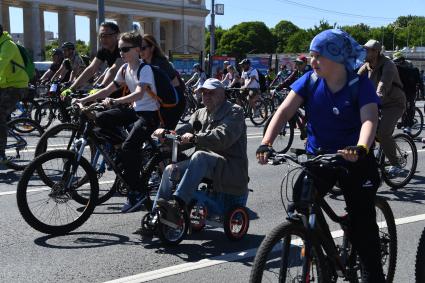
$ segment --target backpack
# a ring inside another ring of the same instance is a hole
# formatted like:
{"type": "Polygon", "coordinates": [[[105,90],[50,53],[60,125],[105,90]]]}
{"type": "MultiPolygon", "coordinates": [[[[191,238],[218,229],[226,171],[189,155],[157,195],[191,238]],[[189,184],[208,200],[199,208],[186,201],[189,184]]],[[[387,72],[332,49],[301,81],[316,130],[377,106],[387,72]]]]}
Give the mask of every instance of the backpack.
{"type": "Polygon", "coordinates": [[[35,66],[33,61],[27,49],[23,46],[15,43],[18,48],[24,63],[24,65],[23,66],[12,60],[11,63],[23,69],[27,74],[30,81],[34,79],[35,75],[35,66]]]}
{"type": "Polygon", "coordinates": [[[257,73],[258,73],[260,89],[262,93],[267,91],[267,87],[266,78],[257,68],[257,73]]]}
{"type": "MultiPolygon", "coordinates": [[[[34,79],[36,72],[34,63],[28,51],[25,47],[10,40],[12,42],[17,46],[24,63],[24,65],[23,66],[12,60],[11,62],[13,65],[18,67],[24,70],[27,74],[30,81],[34,79]]],[[[7,41],[5,40],[0,46],[5,42],[7,41]]]]}
{"type": "MultiPolygon", "coordinates": [[[[140,78],[140,73],[143,67],[147,65],[151,67],[154,77],[155,85],[157,92],[155,95],[152,91],[147,93],[160,103],[160,112],[169,111],[173,111],[179,102],[179,96],[176,89],[171,83],[171,81],[167,74],[157,66],[152,65],[143,63],[139,67],[137,73],[137,77],[140,78]]],[[[160,114],[161,123],[163,124],[167,122],[167,121],[164,122],[160,114]]]]}
{"type": "Polygon", "coordinates": [[[404,86],[395,85],[397,86],[401,88],[402,88],[405,93],[406,97],[411,97],[416,95],[416,86],[419,82],[419,70],[416,68],[408,66],[403,66],[396,64],[396,65],[400,79],[403,85],[404,86]]]}

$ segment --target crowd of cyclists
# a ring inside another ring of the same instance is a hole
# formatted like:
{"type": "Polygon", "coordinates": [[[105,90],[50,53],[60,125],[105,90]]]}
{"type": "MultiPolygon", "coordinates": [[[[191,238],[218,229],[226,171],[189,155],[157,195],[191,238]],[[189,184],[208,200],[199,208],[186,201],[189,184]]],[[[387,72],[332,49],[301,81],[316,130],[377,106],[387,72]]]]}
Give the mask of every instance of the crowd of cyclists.
{"type": "MultiPolygon", "coordinates": [[[[171,191],[170,182],[171,166],[163,168],[159,189],[161,193],[157,205],[164,209],[168,221],[178,224],[180,210],[189,206],[193,194],[204,177],[213,180],[215,189],[226,194],[239,196],[247,194],[248,174],[247,140],[245,118],[239,98],[232,103],[226,97],[226,89],[239,89],[241,96],[248,100],[254,115],[262,115],[256,105],[264,94],[260,72],[252,67],[249,59],[243,59],[236,67],[224,61],[223,78],[208,78],[200,63],[193,66],[193,76],[185,83],[162,51],[157,40],[151,35],[142,35],[137,32],[121,32],[115,23],[107,22],[100,24],[99,37],[101,47],[89,65],[77,52],[74,43],[65,41],[60,48],[52,49],[53,64],[39,80],[39,85],[61,82],[60,98],[65,101],[78,90],[90,85],[89,95],[69,101],[80,108],[98,101],[106,110],[94,113],[95,124],[103,130],[118,134],[127,131],[117,158],[128,186],[127,200],[120,211],[124,213],[153,208],[147,189],[140,186],[140,172],[144,166],[141,145],[152,136],[161,139],[166,132],[177,130],[183,144],[194,144],[196,149],[194,154],[177,164],[182,177],[175,191],[171,191]],[[191,116],[188,124],[181,127],[177,125],[186,108],[186,96],[190,88],[200,108],[191,116]],[[158,84],[162,75],[175,92],[175,101],[168,103],[158,94],[164,87],[158,84]]],[[[415,93],[406,93],[397,68],[397,64],[409,64],[402,54],[395,54],[393,59],[383,56],[379,41],[371,39],[362,46],[344,31],[334,29],[324,31],[314,37],[310,45],[310,65],[306,56],[300,55],[294,60],[295,68],[291,73],[284,64],[276,75],[266,74],[268,88],[277,91],[288,89],[288,94],[275,113],[256,152],[259,164],[267,164],[269,157],[274,153],[273,144],[281,129],[301,106],[307,117],[307,138],[305,149],[309,156],[339,153],[347,170],[336,174],[331,170],[318,168],[314,180],[321,195],[325,195],[337,182],[342,189],[351,223],[351,242],[358,252],[363,266],[363,282],[385,282],[381,261],[380,247],[374,201],[380,182],[377,163],[373,151],[377,138],[390,164],[389,173],[396,175],[404,170],[396,155],[396,145],[392,136],[399,120],[408,108],[414,106],[417,88],[423,98],[423,82],[419,80],[413,88],[415,93]]],[[[0,162],[4,164],[10,161],[5,151],[7,136],[7,122],[17,103],[26,96],[29,78],[23,67],[24,61],[8,33],[0,27],[0,162]]],[[[299,191],[302,175],[293,190],[299,191]]],[[[408,134],[412,125],[406,125],[405,130],[408,134]]]]}

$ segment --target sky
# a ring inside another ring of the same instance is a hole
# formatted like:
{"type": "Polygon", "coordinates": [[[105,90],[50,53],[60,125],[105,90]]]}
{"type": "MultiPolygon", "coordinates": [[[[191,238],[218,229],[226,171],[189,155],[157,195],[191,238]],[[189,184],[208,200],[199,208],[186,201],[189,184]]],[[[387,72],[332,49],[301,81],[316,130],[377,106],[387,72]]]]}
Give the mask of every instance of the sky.
{"type": "MultiPolygon", "coordinates": [[[[364,23],[372,27],[386,26],[400,16],[414,15],[425,16],[425,0],[388,0],[384,1],[372,0],[298,0],[294,1],[290,0],[215,0],[215,3],[224,4],[224,15],[216,15],[215,19],[216,25],[227,29],[236,24],[246,21],[261,21],[271,28],[275,26],[280,20],[287,20],[304,29],[312,27],[319,24],[320,20],[326,20],[331,24],[336,23],[339,25],[352,25],[360,23],[364,23]]],[[[10,7],[11,33],[19,33],[23,32],[22,9],[10,7]]],[[[88,17],[76,16],[76,28],[77,38],[87,42],[89,39],[89,22],[88,17]]],[[[57,14],[52,12],[45,12],[45,30],[53,31],[56,35],[58,31],[57,14]]],[[[211,10],[211,0],[205,0],[207,9],[211,10]]],[[[206,25],[211,24],[209,15],[206,20],[206,25]]]]}

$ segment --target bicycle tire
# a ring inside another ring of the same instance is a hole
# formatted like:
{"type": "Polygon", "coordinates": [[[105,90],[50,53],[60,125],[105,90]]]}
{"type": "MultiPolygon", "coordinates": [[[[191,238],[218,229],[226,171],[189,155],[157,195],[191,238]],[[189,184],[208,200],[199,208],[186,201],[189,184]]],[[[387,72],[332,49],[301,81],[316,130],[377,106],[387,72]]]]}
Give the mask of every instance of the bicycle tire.
{"type": "Polygon", "coordinates": [[[35,112],[34,118],[44,129],[48,128],[52,123],[54,119],[56,119],[58,115],[60,110],[60,106],[57,102],[51,101],[44,101],[35,112]]]}
{"type": "MultiPolygon", "coordinates": [[[[294,131],[295,126],[293,122],[291,121],[287,123],[282,128],[275,140],[273,144],[273,147],[276,152],[281,153],[286,153],[290,148],[293,142],[294,138],[294,131]]],[[[271,121],[274,115],[274,112],[267,120],[265,123],[263,130],[263,136],[264,136],[271,121]]]]}
{"type": "Polygon", "coordinates": [[[382,219],[377,219],[379,230],[381,245],[381,253],[382,257],[387,256],[389,257],[384,261],[383,257],[381,260],[383,261],[384,275],[386,279],[386,282],[390,283],[393,282],[394,278],[397,260],[397,234],[395,221],[393,213],[387,201],[383,197],[376,196],[375,201],[375,207],[381,211],[385,219],[386,225],[388,230],[388,234],[383,230],[386,226],[379,227],[382,219]],[[385,263],[388,262],[388,266],[389,267],[385,268],[385,263]]]}
{"type": "Polygon", "coordinates": [[[259,126],[265,123],[269,115],[268,110],[268,105],[262,100],[257,100],[256,103],[256,112],[258,111],[259,113],[260,114],[254,113],[251,107],[249,107],[249,117],[251,121],[255,126],[259,126]]]}
{"type": "Polygon", "coordinates": [[[415,269],[415,277],[416,283],[421,283],[425,282],[425,228],[422,232],[419,242],[416,254],[415,269]]]}
{"type": "MultiPolygon", "coordinates": [[[[20,118],[9,121],[6,126],[16,132],[19,137],[25,140],[26,144],[23,151],[17,148],[20,146],[14,147],[16,152],[16,156],[10,160],[5,164],[6,167],[13,170],[20,171],[24,170],[33,159],[31,152],[28,148],[28,140],[32,137],[39,137],[43,135],[43,130],[37,122],[31,119],[27,118],[20,118]],[[32,129],[29,131],[18,131],[17,129],[22,128],[18,126],[20,124],[21,124],[32,129]],[[24,157],[21,156],[21,152],[27,152],[24,157]]],[[[15,142],[15,138],[10,137],[6,138],[10,141],[15,142]]]]}
{"type": "MultiPolygon", "coordinates": [[[[397,133],[399,134],[392,135],[396,143],[396,149],[398,154],[400,154],[399,158],[401,162],[400,166],[405,170],[409,170],[408,171],[407,175],[398,182],[396,182],[394,177],[389,175],[385,168],[386,162],[384,153],[380,154],[381,158],[379,161],[379,164],[381,168],[382,173],[382,177],[385,183],[389,186],[394,189],[398,189],[403,187],[408,184],[413,177],[416,171],[418,155],[417,151],[416,146],[413,140],[409,135],[401,133],[397,133]],[[406,166],[407,158],[410,154],[412,157],[412,163],[411,168],[405,169],[403,168],[406,166]],[[407,143],[409,147],[409,150],[404,150],[398,145],[402,143],[396,141],[398,140],[403,141],[407,143]]],[[[382,146],[380,150],[382,151],[382,146]]]]}
{"type": "MultiPolygon", "coordinates": [[[[61,189],[60,181],[55,184],[59,187],[49,187],[50,189],[45,190],[42,188],[38,191],[34,192],[34,186],[31,186],[32,191],[28,191],[29,184],[31,177],[35,175],[37,169],[50,160],[58,159],[64,163],[65,172],[62,178],[68,174],[69,165],[75,160],[75,152],[64,150],[53,150],[45,153],[37,157],[24,171],[17,187],[17,202],[20,213],[26,222],[33,228],[43,233],[53,235],[64,235],[74,230],[82,225],[90,216],[93,212],[96,205],[95,201],[98,197],[98,185],[96,173],[89,163],[85,158],[81,158],[78,167],[81,167],[89,177],[90,192],[90,200],[86,203],[82,212],[77,208],[75,213],[77,216],[80,211],[80,215],[68,223],[61,222],[54,222],[61,224],[57,225],[46,223],[49,219],[41,220],[41,215],[35,215],[31,209],[28,200],[32,193],[37,194],[49,191],[48,197],[48,201],[37,202],[41,205],[49,205],[49,200],[56,207],[53,209],[40,210],[42,211],[54,211],[61,208],[57,205],[67,205],[66,210],[68,212],[62,215],[67,216],[72,208],[69,202],[72,202],[75,191],[64,193],[61,189]]],[[[60,168],[55,168],[56,172],[60,168]]],[[[37,208],[37,212],[41,209],[37,208]]],[[[60,212],[57,216],[61,216],[60,212]]],[[[50,219],[54,217],[52,215],[50,219]]]]}
{"type": "MultiPolygon", "coordinates": [[[[285,222],[287,223],[282,223],[273,229],[262,242],[258,250],[254,260],[252,269],[251,270],[249,282],[252,283],[260,283],[263,279],[264,271],[269,267],[274,267],[271,263],[267,264],[267,261],[275,246],[281,239],[286,239],[285,244],[284,245],[288,248],[294,246],[287,239],[292,236],[296,236],[302,240],[305,240],[307,234],[305,229],[300,222],[285,222]]],[[[331,282],[328,272],[327,272],[325,259],[321,249],[321,248],[316,247],[313,243],[311,253],[313,257],[312,262],[316,263],[317,273],[317,282],[324,283],[331,282]]],[[[287,276],[285,276],[285,281],[281,280],[284,278],[268,278],[268,282],[277,281],[277,279],[281,279],[280,282],[294,282],[296,281],[286,281],[287,276]]],[[[288,252],[283,252],[283,248],[279,256],[288,257],[290,256],[288,252]]],[[[300,254],[304,248],[293,247],[292,251],[300,250],[300,254]]],[[[272,270],[270,276],[274,275],[278,276],[272,270]]],[[[288,258],[285,258],[286,265],[288,265],[288,258]]],[[[279,262],[281,269],[284,263],[279,262]]],[[[280,274],[282,270],[279,270],[279,277],[283,275],[280,274]]],[[[290,258],[296,260],[296,256],[290,258]]],[[[294,265],[298,262],[290,262],[294,265]]],[[[301,282],[299,277],[296,283],[297,282],[301,282]]],[[[287,273],[286,267],[285,269],[285,273],[287,273]]],[[[272,263],[276,265],[273,261],[272,263]]]]}
{"type": "Polygon", "coordinates": [[[423,129],[424,123],[424,119],[422,111],[417,107],[415,107],[415,114],[414,119],[415,123],[414,124],[411,128],[411,132],[410,135],[413,139],[414,138],[418,137],[421,133],[423,129]]]}

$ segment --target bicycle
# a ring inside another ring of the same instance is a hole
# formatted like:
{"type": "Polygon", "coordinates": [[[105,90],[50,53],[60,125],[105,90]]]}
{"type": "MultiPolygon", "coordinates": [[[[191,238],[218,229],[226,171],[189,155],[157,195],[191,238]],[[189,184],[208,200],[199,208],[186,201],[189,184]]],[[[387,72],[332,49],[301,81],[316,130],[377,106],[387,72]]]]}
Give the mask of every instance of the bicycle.
{"type": "Polygon", "coordinates": [[[31,145],[33,140],[42,135],[43,129],[34,121],[28,118],[18,118],[12,120],[7,123],[8,131],[7,141],[5,149],[6,156],[7,160],[4,164],[7,168],[19,171],[24,170],[27,165],[32,161],[34,157],[33,150],[31,145]]]}
{"type": "Polygon", "coordinates": [[[425,282],[425,232],[425,228],[422,232],[419,242],[416,254],[415,269],[415,273],[416,283],[420,283],[425,282]]]}
{"type": "MultiPolygon", "coordinates": [[[[349,230],[350,220],[347,215],[338,216],[326,201],[318,195],[312,181],[313,176],[310,170],[316,167],[329,168],[337,170],[342,169],[339,162],[339,158],[335,154],[321,155],[307,160],[286,154],[277,154],[271,159],[270,164],[277,165],[290,161],[299,165],[306,174],[303,180],[301,199],[295,204],[296,212],[289,214],[286,222],[280,224],[271,231],[262,242],[256,254],[250,276],[250,282],[274,281],[285,282],[310,282],[314,281],[326,283],[331,282],[337,282],[339,277],[350,282],[359,282],[362,271],[358,255],[351,243],[349,230]],[[337,244],[333,238],[323,212],[334,222],[339,224],[343,230],[337,234],[342,236],[342,243],[337,244]],[[279,259],[275,258],[277,253],[279,259]]],[[[387,282],[392,282],[394,277],[397,253],[397,237],[394,217],[388,203],[378,195],[375,200],[375,205],[377,209],[377,221],[379,228],[380,245],[384,272],[387,282]]]]}
{"type": "MultiPolygon", "coordinates": [[[[403,127],[404,132],[413,138],[414,138],[418,137],[421,133],[423,129],[424,125],[424,119],[422,111],[417,107],[415,107],[413,120],[409,123],[408,118],[407,112],[404,113],[401,119],[401,121],[396,124],[397,129],[402,129],[403,127]],[[411,130],[407,130],[408,127],[411,130]]],[[[424,106],[424,110],[425,112],[425,108],[424,106]]]]}
{"type": "Polygon", "coordinates": [[[255,112],[249,102],[248,97],[246,93],[250,89],[232,88],[226,88],[225,91],[228,100],[241,106],[244,110],[245,118],[250,118],[251,122],[256,126],[260,126],[265,122],[269,115],[269,110],[268,103],[264,102],[264,98],[260,95],[259,96],[255,103],[255,112]]]}
{"type": "MultiPolygon", "coordinates": [[[[92,213],[95,206],[107,200],[117,191],[126,191],[128,186],[123,177],[121,168],[115,157],[119,155],[118,145],[124,140],[123,136],[113,133],[94,130],[94,123],[87,117],[89,112],[100,105],[94,104],[87,108],[82,109],[80,127],[73,140],[71,150],[60,150],[47,151],[36,158],[25,170],[18,184],[17,193],[17,201],[19,210],[25,221],[33,228],[43,233],[55,235],[66,234],[82,225],[92,213]],[[84,156],[88,144],[96,149],[89,159],[84,156]],[[99,194],[99,183],[113,183],[112,187],[108,187],[99,194]],[[115,175],[115,181],[110,181],[111,174],[104,174],[111,170],[115,175]],[[106,176],[106,181],[99,182],[100,178],[106,176]]],[[[140,180],[140,185],[148,191],[147,199],[151,192],[156,190],[160,183],[151,182],[151,176],[156,174],[160,176],[167,160],[166,156],[167,152],[158,146],[150,139],[145,145],[141,145],[144,157],[140,180]]]]}
{"type": "Polygon", "coordinates": [[[184,96],[186,100],[186,104],[184,112],[180,118],[178,119],[183,123],[188,123],[192,114],[197,110],[203,107],[202,103],[198,102],[198,101],[195,97],[195,95],[192,88],[190,87],[186,87],[185,91],[184,96]]]}

